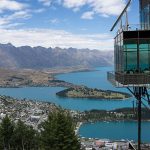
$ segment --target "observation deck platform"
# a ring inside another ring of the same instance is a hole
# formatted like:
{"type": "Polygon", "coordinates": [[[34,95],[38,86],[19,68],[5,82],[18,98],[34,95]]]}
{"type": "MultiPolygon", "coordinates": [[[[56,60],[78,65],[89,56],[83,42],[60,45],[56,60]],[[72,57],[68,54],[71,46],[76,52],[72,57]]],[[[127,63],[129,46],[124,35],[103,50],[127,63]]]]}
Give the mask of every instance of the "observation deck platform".
{"type": "Polygon", "coordinates": [[[149,89],[150,85],[150,71],[146,71],[146,73],[129,73],[113,72],[109,72],[107,73],[107,77],[108,81],[112,83],[115,87],[148,87],[149,89]]]}

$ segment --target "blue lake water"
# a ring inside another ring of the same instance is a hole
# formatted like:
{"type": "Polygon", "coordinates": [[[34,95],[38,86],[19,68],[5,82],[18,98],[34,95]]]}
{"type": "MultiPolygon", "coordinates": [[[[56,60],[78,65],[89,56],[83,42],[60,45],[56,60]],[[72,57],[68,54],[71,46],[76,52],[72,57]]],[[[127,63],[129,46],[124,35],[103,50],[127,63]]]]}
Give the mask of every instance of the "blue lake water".
{"type": "MultiPolygon", "coordinates": [[[[93,100],[87,99],[81,99],[63,98],[57,97],[55,93],[64,89],[65,88],[59,87],[27,87],[23,88],[0,88],[0,95],[6,95],[18,98],[25,98],[39,100],[47,101],[52,102],[63,107],[64,108],[83,111],[85,110],[98,109],[103,109],[110,110],[118,108],[127,107],[132,107],[132,101],[136,99],[132,98],[128,100],[120,101],[111,101],[92,99],[93,100]]],[[[99,122],[99,123],[83,125],[80,130],[80,134],[85,137],[96,137],[100,138],[119,139],[131,139],[136,140],[137,134],[137,130],[136,132],[137,127],[135,122],[120,122],[116,123],[116,122],[107,123],[103,122],[99,122]]],[[[97,68],[96,71],[86,72],[82,72],[72,73],[57,75],[58,79],[67,81],[72,83],[82,85],[80,84],[85,85],[92,88],[98,88],[111,90],[129,92],[125,89],[119,89],[115,88],[108,82],[106,78],[107,76],[107,71],[109,71],[113,70],[112,67],[100,67],[102,68],[97,68]]],[[[147,141],[150,142],[150,133],[149,131],[150,127],[150,123],[148,122],[144,122],[143,125],[143,141],[147,141]]]]}
{"type": "Polygon", "coordinates": [[[95,71],[87,72],[82,72],[70,73],[57,75],[57,79],[58,78],[62,80],[66,80],[65,81],[80,85],[85,85],[92,88],[99,88],[109,90],[119,90],[115,88],[107,81],[107,71],[111,71],[114,69],[111,67],[99,67],[101,68],[96,68],[96,70],[95,71]]]}
{"type": "Polygon", "coordinates": [[[85,99],[67,98],[61,98],[57,96],[56,95],[55,93],[64,89],[65,88],[51,87],[53,88],[45,87],[28,87],[26,88],[0,88],[0,95],[6,95],[11,96],[17,98],[26,98],[30,99],[41,100],[45,101],[52,102],[65,108],[76,110],[85,111],[83,110],[100,109],[104,109],[111,110],[116,108],[125,107],[131,107],[132,105],[132,100],[124,101],[102,101],[94,99],[90,100],[91,99],[85,99]]]}
{"type": "MultiPolygon", "coordinates": [[[[92,123],[82,125],[79,131],[79,132],[81,136],[91,138],[91,137],[96,138],[116,140],[120,140],[123,139],[127,140],[132,140],[137,141],[137,122],[96,122],[98,123],[90,124],[92,123]]],[[[149,132],[150,127],[150,123],[148,122],[143,122],[142,125],[142,141],[145,142],[150,142],[150,130],[149,132]]]]}
{"type": "MultiPolygon", "coordinates": [[[[12,96],[18,98],[26,98],[40,100],[52,102],[63,107],[64,108],[83,111],[85,110],[98,109],[103,109],[110,110],[123,107],[132,107],[132,104],[133,98],[129,99],[131,100],[119,101],[110,101],[93,99],[69,98],[62,98],[58,97],[55,93],[64,89],[65,88],[55,87],[28,87],[24,88],[0,88],[0,94],[12,96]]],[[[88,86],[88,87],[105,89],[114,90],[118,90],[118,89],[115,88],[107,81],[106,76],[107,71],[109,71],[113,69],[110,67],[102,67],[97,69],[96,71],[86,72],[71,73],[58,75],[57,76],[58,79],[67,81],[75,84],[84,85],[88,86]]],[[[129,92],[127,90],[123,89],[119,89],[119,90],[129,92]]]]}

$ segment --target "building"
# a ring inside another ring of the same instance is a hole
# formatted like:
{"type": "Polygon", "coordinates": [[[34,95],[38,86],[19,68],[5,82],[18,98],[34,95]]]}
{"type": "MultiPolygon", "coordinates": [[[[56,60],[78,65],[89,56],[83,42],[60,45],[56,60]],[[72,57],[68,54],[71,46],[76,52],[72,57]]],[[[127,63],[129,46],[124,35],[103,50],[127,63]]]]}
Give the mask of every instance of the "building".
{"type": "Polygon", "coordinates": [[[140,18],[141,28],[144,29],[150,29],[150,14],[149,16],[150,10],[150,0],[140,0],[140,18]]]}
{"type": "Polygon", "coordinates": [[[108,80],[114,85],[118,87],[123,87],[121,86],[128,87],[148,87],[150,84],[150,27],[150,0],[140,0],[140,24],[136,28],[131,25],[127,24],[126,26],[122,26],[122,28],[118,30],[117,34],[115,38],[114,47],[114,63],[115,65],[114,72],[108,73],[108,80]]]}
{"type": "MultiPolygon", "coordinates": [[[[150,104],[150,96],[148,92],[148,89],[150,85],[150,0],[139,0],[139,4],[140,20],[140,24],[136,27],[134,27],[128,23],[128,12],[127,10],[132,0],[128,0],[128,2],[124,9],[114,24],[111,29],[112,32],[114,28],[115,28],[119,21],[121,22],[120,29],[119,29],[115,38],[114,51],[114,72],[109,72],[108,75],[108,79],[114,86],[119,87],[126,87],[135,97],[137,101],[138,106],[137,104],[138,110],[137,108],[138,120],[138,150],[141,150],[141,124],[142,101],[143,98],[148,101],[148,104],[150,104]],[[122,26],[122,19],[125,14],[125,24],[126,25],[122,26]]],[[[144,107],[148,107],[145,104],[144,107]]]]}

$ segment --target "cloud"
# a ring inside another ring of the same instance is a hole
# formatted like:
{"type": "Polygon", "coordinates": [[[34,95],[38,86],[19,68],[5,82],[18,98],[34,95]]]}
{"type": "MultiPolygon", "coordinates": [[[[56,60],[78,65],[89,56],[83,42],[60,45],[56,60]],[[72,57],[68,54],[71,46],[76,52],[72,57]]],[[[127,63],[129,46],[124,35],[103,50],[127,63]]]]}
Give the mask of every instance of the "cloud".
{"type": "Polygon", "coordinates": [[[26,11],[20,11],[16,12],[6,18],[8,18],[8,20],[23,19],[27,19],[31,17],[30,12],[29,14],[28,10],[24,10],[26,11]]]}
{"type": "MultiPolygon", "coordinates": [[[[22,10],[20,11],[14,12],[13,14],[9,15],[5,15],[4,17],[0,17],[0,26],[1,28],[5,28],[6,26],[6,28],[10,25],[8,24],[12,24],[12,22],[16,20],[20,20],[21,18],[21,20],[25,19],[29,19],[32,15],[30,14],[28,10],[23,10],[25,11],[22,10]]],[[[17,25],[19,25],[21,24],[16,22],[15,25],[19,24],[17,25]]]]}
{"type": "Polygon", "coordinates": [[[78,48],[87,48],[91,49],[108,50],[112,50],[113,48],[113,39],[111,35],[107,34],[75,34],[61,30],[40,29],[10,29],[8,30],[4,29],[0,29],[0,39],[1,43],[11,43],[15,45],[16,46],[28,45],[33,46],[55,47],[67,48],[71,47],[78,48]]]}
{"type": "Polygon", "coordinates": [[[40,8],[38,9],[32,10],[32,12],[37,13],[41,13],[47,10],[44,8],[40,8]]]}
{"type": "Polygon", "coordinates": [[[50,6],[52,2],[52,0],[37,0],[42,3],[43,3],[44,6],[50,6]]]}
{"type": "Polygon", "coordinates": [[[29,9],[28,10],[29,6],[27,3],[22,3],[15,0],[0,0],[0,11],[1,15],[0,20],[0,28],[9,28],[17,26],[22,24],[24,23],[15,22],[13,21],[18,21],[18,20],[22,19],[22,20],[30,18],[32,16],[29,9]]]}
{"type": "Polygon", "coordinates": [[[89,19],[89,20],[93,19],[94,12],[90,11],[84,13],[83,14],[81,17],[83,19],[89,19]]]}
{"type": "Polygon", "coordinates": [[[24,9],[27,5],[13,0],[0,0],[0,10],[2,11],[6,10],[15,11],[24,9]]]}
{"type": "Polygon", "coordinates": [[[109,15],[107,16],[114,15],[119,15],[123,9],[125,5],[125,1],[123,0],[98,0],[94,1],[96,0],[90,0],[92,1],[91,6],[92,6],[94,11],[97,13],[99,13],[103,15],[109,15]]]}
{"type": "Polygon", "coordinates": [[[79,8],[83,6],[87,3],[87,0],[63,0],[63,5],[68,8],[79,8]]]}
{"type": "Polygon", "coordinates": [[[61,23],[60,22],[60,20],[56,18],[54,19],[52,19],[51,18],[50,23],[55,24],[61,23]]]}
{"type": "Polygon", "coordinates": [[[10,29],[11,28],[12,29],[22,25],[24,25],[24,23],[8,23],[10,24],[6,24],[6,25],[1,27],[1,28],[10,29]]]}
{"type": "Polygon", "coordinates": [[[82,7],[84,6],[88,6],[90,10],[90,11],[84,13],[81,18],[85,19],[89,19],[90,18],[91,20],[94,14],[99,14],[99,15],[104,17],[108,17],[112,15],[119,15],[123,8],[124,8],[125,4],[125,0],[63,0],[61,1],[64,7],[74,10],[78,10],[82,7]]]}

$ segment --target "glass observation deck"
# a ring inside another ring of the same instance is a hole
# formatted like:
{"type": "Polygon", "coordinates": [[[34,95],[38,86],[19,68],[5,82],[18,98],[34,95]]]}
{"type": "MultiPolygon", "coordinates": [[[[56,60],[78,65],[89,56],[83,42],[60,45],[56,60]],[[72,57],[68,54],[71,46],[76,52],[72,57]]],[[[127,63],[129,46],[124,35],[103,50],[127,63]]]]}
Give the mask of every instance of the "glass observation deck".
{"type": "Polygon", "coordinates": [[[115,67],[115,71],[113,72],[109,72],[108,75],[108,80],[113,84],[118,87],[127,86],[149,86],[150,82],[150,30],[134,30],[130,31],[122,30],[123,31],[119,32],[115,38],[115,45],[114,50],[115,48],[114,55],[115,67]]]}
{"type": "Polygon", "coordinates": [[[139,0],[140,6],[140,24],[138,25],[130,25],[122,26],[119,30],[116,37],[115,36],[114,57],[114,63],[115,65],[114,72],[109,72],[108,75],[108,80],[113,84],[118,87],[126,86],[130,86],[135,87],[133,86],[141,87],[139,86],[149,87],[150,83],[150,0],[139,0]]]}

